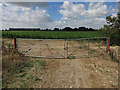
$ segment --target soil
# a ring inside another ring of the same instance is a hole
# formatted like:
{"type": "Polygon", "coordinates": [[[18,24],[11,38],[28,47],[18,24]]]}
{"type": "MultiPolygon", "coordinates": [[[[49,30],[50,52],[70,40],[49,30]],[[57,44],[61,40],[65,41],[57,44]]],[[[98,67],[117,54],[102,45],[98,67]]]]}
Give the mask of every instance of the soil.
{"type": "Polygon", "coordinates": [[[41,72],[38,77],[39,77],[40,81],[36,82],[33,87],[36,88],[111,88],[118,87],[118,64],[115,62],[110,61],[105,59],[101,57],[98,58],[94,57],[93,58],[89,58],[71,59],[72,60],[66,59],[46,59],[46,63],[47,63],[46,69],[41,72]],[[93,65],[96,64],[96,67],[93,65]],[[104,66],[104,70],[103,68],[104,66]]]}

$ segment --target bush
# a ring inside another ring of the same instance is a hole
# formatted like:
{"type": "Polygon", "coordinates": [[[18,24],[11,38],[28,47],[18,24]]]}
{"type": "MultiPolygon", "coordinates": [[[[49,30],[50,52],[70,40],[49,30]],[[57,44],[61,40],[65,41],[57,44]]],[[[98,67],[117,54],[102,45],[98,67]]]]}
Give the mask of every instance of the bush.
{"type": "Polygon", "coordinates": [[[119,42],[120,38],[120,30],[118,29],[109,29],[111,30],[100,29],[99,34],[100,32],[102,36],[109,37],[110,35],[110,45],[116,45],[120,46],[120,40],[119,42]]]}
{"type": "Polygon", "coordinates": [[[111,45],[116,45],[120,46],[120,40],[119,42],[120,38],[120,30],[113,30],[115,31],[110,33],[111,41],[111,45]]]}

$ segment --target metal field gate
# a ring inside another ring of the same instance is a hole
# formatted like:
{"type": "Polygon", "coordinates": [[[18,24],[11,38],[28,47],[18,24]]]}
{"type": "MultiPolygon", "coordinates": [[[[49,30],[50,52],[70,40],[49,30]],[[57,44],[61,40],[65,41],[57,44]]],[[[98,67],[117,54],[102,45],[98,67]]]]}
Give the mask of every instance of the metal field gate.
{"type": "Polygon", "coordinates": [[[65,56],[65,40],[63,39],[58,39],[60,40],[54,39],[22,39],[18,38],[17,41],[17,47],[20,52],[26,56],[34,57],[49,58],[65,58],[66,54],[65,56]]]}
{"type": "Polygon", "coordinates": [[[108,51],[108,38],[106,37],[97,37],[99,38],[96,37],[94,38],[87,38],[73,39],[68,39],[67,42],[67,57],[70,58],[74,58],[72,59],[81,57],[86,56],[98,56],[102,53],[107,53],[108,51]]]}
{"type": "Polygon", "coordinates": [[[108,38],[106,37],[100,37],[98,38],[88,38],[72,39],[29,39],[17,38],[16,41],[16,46],[18,49],[18,51],[26,56],[33,57],[50,58],[78,58],[84,56],[95,56],[102,52],[102,53],[106,53],[108,50],[108,38]]]}

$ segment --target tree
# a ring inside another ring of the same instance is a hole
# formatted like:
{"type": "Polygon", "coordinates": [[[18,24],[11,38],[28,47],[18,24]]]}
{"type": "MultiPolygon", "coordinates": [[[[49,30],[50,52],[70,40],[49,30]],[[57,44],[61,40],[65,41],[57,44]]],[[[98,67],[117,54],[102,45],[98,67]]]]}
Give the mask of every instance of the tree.
{"type": "Polygon", "coordinates": [[[104,28],[102,29],[103,31],[102,35],[103,34],[106,36],[110,36],[111,38],[111,44],[120,45],[120,40],[119,42],[120,38],[120,1],[118,4],[118,12],[116,17],[114,16],[115,17],[108,16],[106,17],[107,25],[104,25],[104,28]]]}
{"type": "Polygon", "coordinates": [[[54,28],[53,32],[54,31],[59,31],[59,28],[54,28]]]}
{"type": "Polygon", "coordinates": [[[63,31],[72,31],[73,29],[69,27],[65,27],[64,29],[63,27],[63,31]]]}

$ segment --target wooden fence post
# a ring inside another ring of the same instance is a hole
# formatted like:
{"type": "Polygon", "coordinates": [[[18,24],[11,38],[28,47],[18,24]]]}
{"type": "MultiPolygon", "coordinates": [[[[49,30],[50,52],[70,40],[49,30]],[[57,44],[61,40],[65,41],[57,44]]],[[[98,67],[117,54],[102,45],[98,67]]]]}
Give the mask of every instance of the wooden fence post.
{"type": "Polygon", "coordinates": [[[66,39],[64,39],[64,56],[66,59],[66,52],[65,54],[66,48],[65,47],[66,39]]]}
{"type": "Polygon", "coordinates": [[[67,56],[66,57],[68,60],[68,40],[66,40],[67,44],[66,50],[67,52],[67,56]]]}
{"type": "Polygon", "coordinates": [[[107,51],[109,54],[110,48],[110,35],[108,38],[108,44],[107,51]]]}
{"type": "Polygon", "coordinates": [[[15,50],[17,46],[16,42],[16,38],[13,38],[14,42],[14,48],[15,50]]]}
{"type": "Polygon", "coordinates": [[[88,57],[89,55],[89,38],[88,40],[88,57]]]}

